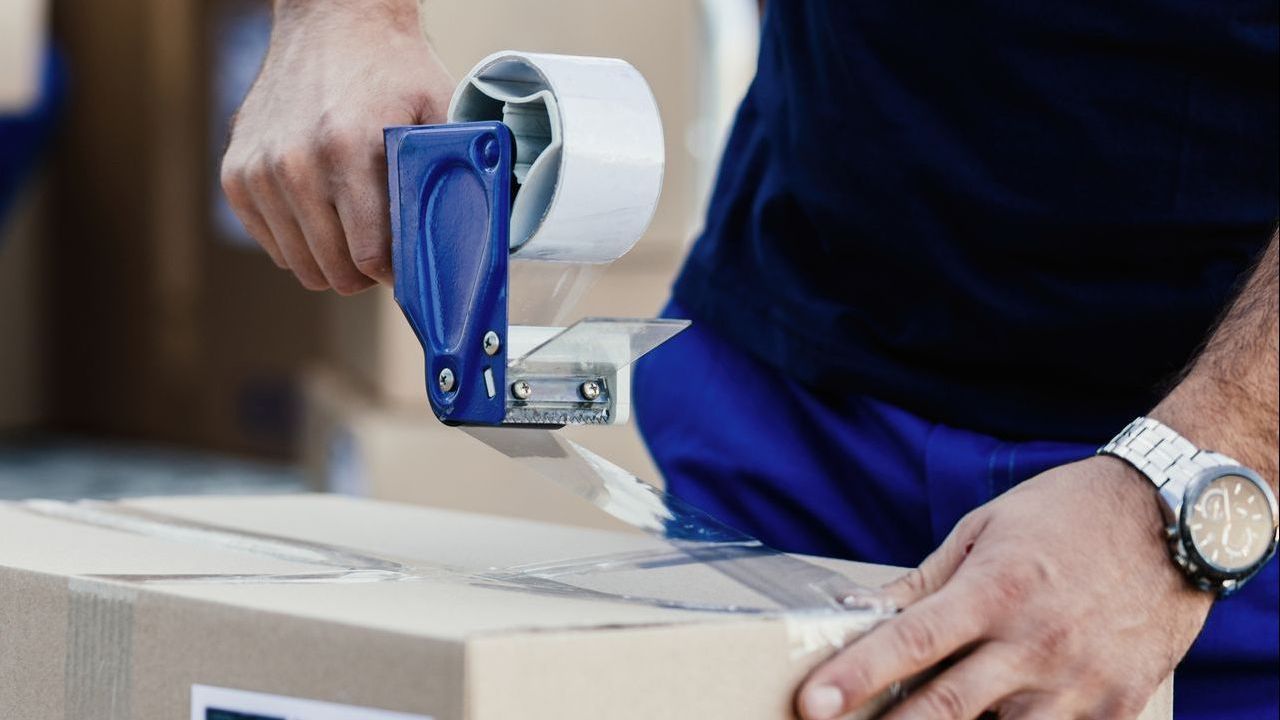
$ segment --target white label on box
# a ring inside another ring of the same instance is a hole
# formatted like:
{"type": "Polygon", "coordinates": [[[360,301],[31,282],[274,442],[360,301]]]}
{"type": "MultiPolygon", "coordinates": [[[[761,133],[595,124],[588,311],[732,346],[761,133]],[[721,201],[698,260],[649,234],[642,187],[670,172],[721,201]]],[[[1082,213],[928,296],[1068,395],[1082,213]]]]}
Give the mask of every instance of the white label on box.
{"type": "Polygon", "coordinates": [[[193,684],[191,694],[191,720],[433,720],[427,716],[367,708],[232,689],[193,684]]]}

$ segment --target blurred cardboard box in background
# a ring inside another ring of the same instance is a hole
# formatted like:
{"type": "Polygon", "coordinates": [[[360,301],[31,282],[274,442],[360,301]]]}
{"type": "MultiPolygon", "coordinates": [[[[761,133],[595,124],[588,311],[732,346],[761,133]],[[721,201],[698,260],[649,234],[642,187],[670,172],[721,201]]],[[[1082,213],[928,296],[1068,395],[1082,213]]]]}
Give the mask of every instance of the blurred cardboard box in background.
{"type": "MultiPolygon", "coordinates": [[[[53,29],[71,67],[72,86],[52,179],[55,208],[48,251],[48,418],[59,429],[285,458],[326,441],[300,437],[303,368],[321,366],[355,388],[372,413],[425,412],[421,349],[385,288],[352,298],[306,292],[253,245],[244,243],[218,205],[217,169],[228,114],[247,68],[255,68],[266,33],[266,0],[109,0],[84,4],[65,0],[54,5],[53,29]]],[[[464,0],[435,0],[425,5],[423,24],[448,68],[459,77],[485,55],[507,48],[622,57],[637,66],[654,90],[664,121],[667,157],[663,194],[650,231],[629,256],[609,269],[574,315],[651,316],[661,307],[683,250],[698,224],[704,180],[718,152],[719,137],[707,121],[708,108],[725,106],[722,85],[707,69],[708,8],[715,3],[599,3],[592,0],[475,3],[464,0]]],[[[633,427],[611,429],[606,443],[618,442],[625,465],[652,480],[652,468],[633,427]]],[[[380,442],[388,457],[414,454],[408,434],[402,445],[380,442]]],[[[457,468],[476,460],[461,452],[439,460],[457,468]]],[[[422,423],[426,433],[442,433],[441,426],[422,423]]]]}
{"type": "Polygon", "coordinates": [[[424,402],[421,407],[379,405],[338,372],[319,370],[309,373],[306,379],[302,457],[304,467],[318,490],[511,517],[521,517],[583,527],[616,528],[617,523],[591,505],[457,429],[439,423],[424,402]]]}
{"type": "Polygon", "coordinates": [[[47,20],[47,0],[4,0],[0,5],[0,114],[19,111],[30,106],[38,95],[40,70],[46,45],[45,27],[47,20]]]}
{"type": "Polygon", "coordinates": [[[73,78],[57,152],[54,189],[57,201],[49,267],[52,290],[50,351],[52,423],[61,430],[285,458],[293,451],[297,421],[298,370],[319,357],[322,298],[303,290],[291,276],[275,268],[259,251],[220,242],[208,199],[216,193],[217,157],[226,137],[215,137],[211,91],[215,42],[230,9],[263,5],[255,0],[111,0],[79,4],[69,0],[55,4],[53,28],[73,78]]]}

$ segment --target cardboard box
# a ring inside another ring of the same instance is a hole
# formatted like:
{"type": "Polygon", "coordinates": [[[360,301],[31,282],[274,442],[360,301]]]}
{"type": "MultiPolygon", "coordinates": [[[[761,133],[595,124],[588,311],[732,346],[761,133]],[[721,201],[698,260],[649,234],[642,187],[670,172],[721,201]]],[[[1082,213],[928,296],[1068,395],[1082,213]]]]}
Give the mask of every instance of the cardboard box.
{"type": "Polygon", "coordinates": [[[46,252],[46,183],[38,177],[18,199],[7,218],[0,218],[0,432],[25,430],[44,422],[47,413],[45,333],[45,294],[47,287],[43,280],[46,252]]]}
{"type": "MultiPolygon", "coordinates": [[[[416,406],[381,404],[342,374],[320,367],[309,373],[305,382],[301,457],[315,489],[350,495],[587,527],[613,529],[621,527],[597,509],[461,431],[441,424],[429,411],[424,393],[416,406]]],[[[650,482],[659,482],[658,474],[633,424],[627,426],[566,428],[562,433],[650,482]]]]}
{"type": "Polygon", "coordinates": [[[47,0],[5,0],[0,6],[0,114],[19,112],[31,106],[38,96],[40,69],[46,44],[47,0]]]}
{"type": "MultiPolygon", "coordinates": [[[[663,543],[650,538],[325,496],[267,498],[152,499],[116,504],[70,505],[51,503],[0,506],[0,716],[26,720],[262,717],[269,708],[277,718],[304,700],[313,704],[289,717],[406,720],[736,718],[789,718],[795,686],[832,649],[805,640],[831,634],[855,637],[864,623],[846,615],[759,615],[666,608],[615,597],[628,584],[650,596],[740,598],[743,589],[706,564],[674,564],[627,578],[607,572],[562,576],[558,594],[538,582],[529,564],[608,553],[661,553],[663,543]],[[572,589],[613,582],[614,600],[572,589]]],[[[896,573],[890,568],[831,562],[830,566],[868,583],[880,583],[896,573]]],[[[1167,684],[1143,718],[1169,718],[1167,684]]]]}
{"type": "Polygon", "coordinates": [[[50,245],[49,371],[56,379],[50,400],[52,420],[61,429],[279,457],[296,445],[297,374],[321,354],[323,298],[301,288],[292,276],[277,269],[260,251],[235,248],[216,240],[208,203],[216,185],[216,163],[210,158],[211,126],[209,91],[213,40],[223,4],[197,0],[111,0],[56,7],[54,24],[59,46],[76,72],[58,142],[53,191],[60,202],[50,245]]]}

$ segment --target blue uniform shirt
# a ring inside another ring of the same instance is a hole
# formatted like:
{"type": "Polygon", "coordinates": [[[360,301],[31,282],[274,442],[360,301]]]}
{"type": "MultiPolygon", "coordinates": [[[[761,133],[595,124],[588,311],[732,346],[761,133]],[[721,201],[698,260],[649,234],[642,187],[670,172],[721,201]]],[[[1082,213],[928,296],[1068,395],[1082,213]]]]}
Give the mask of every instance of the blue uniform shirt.
{"type": "Polygon", "coordinates": [[[1277,4],[1273,1],[1154,0],[1128,3],[942,2],[937,1],[769,2],[757,74],[728,144],[705,228],[678,281],[674,295],[685,311],[755,357],[810,387],[867,393],[940,422],[1011,438],[1105,439],[1155,402],[1163,384],[1188,361],[1268,236],[1278,212],[1277,4]]]}

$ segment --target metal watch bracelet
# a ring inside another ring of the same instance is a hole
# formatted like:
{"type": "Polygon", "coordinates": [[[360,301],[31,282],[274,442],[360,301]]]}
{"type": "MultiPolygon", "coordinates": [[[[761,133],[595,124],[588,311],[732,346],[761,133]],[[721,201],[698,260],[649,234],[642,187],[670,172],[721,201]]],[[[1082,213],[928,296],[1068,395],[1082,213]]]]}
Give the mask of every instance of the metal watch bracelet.
{"type": "Polygon", "coordinates": [[[1239,462],[1228,456],[1198,448],[1175,431],[1156,420],[1139,416],[1097,452],[1101,455],[1110,455],[1126,461],[1150,480],[1157,488],[1181,491],[1203,470],[1224,465],[1239,465],[1239,462]]]}

